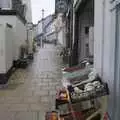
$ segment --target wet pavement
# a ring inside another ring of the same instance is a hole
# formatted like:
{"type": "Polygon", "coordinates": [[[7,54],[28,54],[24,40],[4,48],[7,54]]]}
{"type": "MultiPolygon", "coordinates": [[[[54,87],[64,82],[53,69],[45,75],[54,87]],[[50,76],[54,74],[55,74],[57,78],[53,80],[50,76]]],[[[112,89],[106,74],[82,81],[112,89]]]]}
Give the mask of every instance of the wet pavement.
{"type": "Polygon", "coordinates": [[[60,88],[62,86],[61,83],[62,74],[61,71],[62,60],[59,55],[60,50],[56,47],[53,45],[45,45],[43,49],[38,49],[38,53],[35,53],[35,57],[33,63],[31,63],[27,69],[20,69],[16,70],[14,74],[12,75],[6,88],[0,90],[0,120],[44,120],[45,118],[45,112],[50,110],[54,110],[55,108],[55,98],[56,90],[60,88]]]}

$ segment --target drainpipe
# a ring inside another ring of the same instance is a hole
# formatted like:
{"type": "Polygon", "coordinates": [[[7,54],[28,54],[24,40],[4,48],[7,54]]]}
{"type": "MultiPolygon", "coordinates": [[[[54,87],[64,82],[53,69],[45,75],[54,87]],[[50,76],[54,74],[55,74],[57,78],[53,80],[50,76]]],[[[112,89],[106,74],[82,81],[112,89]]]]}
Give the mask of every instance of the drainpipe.
{"type": "Polygon", "coordinates": [[[75,8],[73,6],[73,36],[72,40],[73,38],[72,45],[72,50],[74,45],[75,39],[75,8]]]}
{"type": "Polygon", "coordinates": [[[102,2],[103,6],[103,11],[102,16],[103,14],[102,19],[103,17],[102,22],[103,22],[102,27],[102,50],[101,63],[102,67],[101,65],[101,75],[103,78],[103,70],[104,64],[103,66],[104,62],[104,42],[105,38],[104,40],[105,34],[105,10],[106,4],[106,0],[103,0],[103,4],[102,2]]]}

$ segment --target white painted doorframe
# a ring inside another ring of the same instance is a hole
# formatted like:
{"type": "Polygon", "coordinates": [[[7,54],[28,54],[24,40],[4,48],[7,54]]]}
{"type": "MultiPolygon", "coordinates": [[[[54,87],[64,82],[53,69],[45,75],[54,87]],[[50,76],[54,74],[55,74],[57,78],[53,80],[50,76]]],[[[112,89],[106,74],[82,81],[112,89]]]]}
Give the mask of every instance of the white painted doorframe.
{"type": "Polygon", "coordinates": [[[115,0],[115,1],[111,3],[111,15],[114,15],[110,17],[116,17],[112,19],[115,19],[111,22],[114,22],[111,27],[111,29],[114,27],[115,27],[115,30],[112,30],[110,31],[114,33],[110,33],[113,34],[112,38],[113,42],[115,42],[115,46],[113,46],[115,55],[112,57],[115,57],[113,63],[114,61],[114,73],[113,88],[113,104],[112,102],[113,106],[110,108],[112,108],[112,112],[113,112],[111,117],[113,117],[110,119],[115,120],[119,120],[120,116],[120,1],[116,0],[118,1],[115,0]]]}

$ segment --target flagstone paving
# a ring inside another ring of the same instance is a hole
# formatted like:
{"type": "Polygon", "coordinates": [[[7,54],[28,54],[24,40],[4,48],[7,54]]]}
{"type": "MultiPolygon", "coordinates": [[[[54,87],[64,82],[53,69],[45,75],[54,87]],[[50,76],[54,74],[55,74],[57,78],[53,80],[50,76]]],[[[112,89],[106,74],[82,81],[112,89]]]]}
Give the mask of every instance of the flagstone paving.
{"type": "Polygon", "coordinates": [[[56,47],[53,45],[45,45],[45,47],[41,49],[40,50],[39,48],[37,53],[35,53],[35,57],[33,63],[31,63],[27,69],[19,69],[15,71],[15,72],[11,77],[8,84],[9,85],[4,88],[0,89],[0,120],[44,120],[45,118],[45,112],[50,110],[54,110],[55,108],[55,98],[56,90],[60,88],[62,86],[61,84],[61,80],[62,76],[61,69],[62,60],[60,56],[59,55],[60,50],[56,47]]]}

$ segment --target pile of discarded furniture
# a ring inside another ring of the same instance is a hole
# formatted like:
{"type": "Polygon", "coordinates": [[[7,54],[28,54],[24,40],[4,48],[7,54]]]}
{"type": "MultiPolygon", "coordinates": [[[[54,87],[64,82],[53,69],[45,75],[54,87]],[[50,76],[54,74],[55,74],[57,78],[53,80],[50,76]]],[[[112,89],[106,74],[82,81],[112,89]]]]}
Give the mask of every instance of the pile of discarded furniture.
{"type": "Polygon", "coordinates": [[[65,68],[61,71],[63,71],[63,80],[62,78],[63,87],[57,91],[56,98],[56,108],[60,120],[104,120],[105,115],[107,112],[107,100],[109,93],[109,89],[107,83],[101,80],[93,67],[93,66],[88,64],[86,67],[82,68],[80,66],[76,66],[71,68],[65,68]]]}

